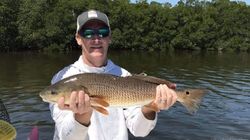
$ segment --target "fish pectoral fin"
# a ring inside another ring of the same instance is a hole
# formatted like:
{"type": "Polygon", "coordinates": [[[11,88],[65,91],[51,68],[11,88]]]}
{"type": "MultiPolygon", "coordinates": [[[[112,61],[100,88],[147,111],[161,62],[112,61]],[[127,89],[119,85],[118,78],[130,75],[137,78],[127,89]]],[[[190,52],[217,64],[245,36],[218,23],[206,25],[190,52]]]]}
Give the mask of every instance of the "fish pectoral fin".
{"type": "Polygon", "coordinates": [[[96,111],[105,115],[108,115],[109,113],[104,107],[98,106],[92,106],[92,108],[96,110],[96,111]]]}
{"type": "Polygon", "coordinates": [[[99,106],[108,107],[109,105],[109,103],[105,101],[102,97],[90,97],[90,101],[92,106],[99,106]]]}
{"type": "Polygon", "coordinates": [[[156,104],[153,102],[151,102],[151,103],[144,106],[145,107],[151,110],[156,112],[160,112],[160,110],[157,105],[158,104],[156,104]]]}
{"type": "Polygon", "coordinates": [[[97,96],[91,96],[90,99],[91,107],[96,110],[96,111],[101,113],[105,115],[107,115],[110,113],[104,108],[107,107],[109,106],[109,103],[105,101],[103,97],[97,96]]]}

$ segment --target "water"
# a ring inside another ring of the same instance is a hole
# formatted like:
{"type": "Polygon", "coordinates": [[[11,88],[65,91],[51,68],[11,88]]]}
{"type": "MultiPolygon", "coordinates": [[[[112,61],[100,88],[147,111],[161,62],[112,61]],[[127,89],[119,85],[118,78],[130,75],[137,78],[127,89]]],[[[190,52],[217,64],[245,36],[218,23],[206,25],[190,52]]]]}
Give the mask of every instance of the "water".
{"type": "MultiPolygon", "coordinates": [[[[246,53],[222,53],[178,52],[173,53],[139,52],[116,51],[110,53],[110,58],[116,63],[133,73],[139,73],[144,72],[151,75],[167,79],[173,82],[177,83],[178,88],[207,88],[210,92],[205,97],[198,112],[194,115],[188,114],[186,110],[178,103],[168,110],[160,112],[158,118],[158,122],[155,129],[145,138],[137,138],[130,136],[130,140],[160,140],[164,139],[175,140],[236,140],[250,139],[250,66],[250,54],[246,53]]],[[[51,118],[47,103],[43,102],[38,95],[38,92],[48,85],[52,77],[57,71],[78,59],[80,53],[58,54],[18,53],[9,53],[7,54],[0,54],[0,97],[5,104],[10,116],[12,122],[18,133],[17,140],[26,140],[31,130],[34,126],[38,126],[40,135],[39,136],[40,140],[45,140],[52,139],[54,128],[54,124],[51,118]]]]}

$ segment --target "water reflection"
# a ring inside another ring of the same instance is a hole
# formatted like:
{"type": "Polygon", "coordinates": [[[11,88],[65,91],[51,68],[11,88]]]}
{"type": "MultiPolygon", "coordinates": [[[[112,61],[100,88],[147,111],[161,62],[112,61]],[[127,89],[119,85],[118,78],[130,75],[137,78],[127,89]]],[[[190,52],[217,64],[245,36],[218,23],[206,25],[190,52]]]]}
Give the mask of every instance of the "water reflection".
{"type": "MultiPolygon", "coordinates": [[[[239,54],[235,53],[217,54],[218,53],[178,52],[173,53],[159,52],[129,52],[123,51],[119,52],[115,51],[110,53],[110,58],[116,63],[127,69],[133,73],[138,73],[145,72],[145,73],[167,79],[173,82],[177,83],[179,89],[188,88],[205,88],[209,90],[209,94],[205,97],[198,112],[194,115],[190,115],[180,104],[177,104],[167,111],[164,111],[159,114],[159,120],[157,126],[148,137],[143,139],[152,139],[156,140],[165,139],[190,139],[194,140],[207,139],[217,140],[222,139],[250,139],[250,135],[248,131],[250,130],[250,93],[250,54],[244,53],[239,54]]],[[[38,94],[39,91],[49,84],[52,77],[57,71],[78,59],[79,53],[61,54],[54,55],[48,54],[24,53],[12,53],[10,54],[1,54],[0,65],[0,97],[4,102],[9,112],[12,122],[18,131],[17,139],[26,139],[33,126],[38,126],[40,133],[40,139],[52,139],[54,129],[54,125],[51,119],[47,103],[42,102],[38,94]]],[[[131,136],[130,139],[139,140],[143,138],[135,138],[131,136]]]]}

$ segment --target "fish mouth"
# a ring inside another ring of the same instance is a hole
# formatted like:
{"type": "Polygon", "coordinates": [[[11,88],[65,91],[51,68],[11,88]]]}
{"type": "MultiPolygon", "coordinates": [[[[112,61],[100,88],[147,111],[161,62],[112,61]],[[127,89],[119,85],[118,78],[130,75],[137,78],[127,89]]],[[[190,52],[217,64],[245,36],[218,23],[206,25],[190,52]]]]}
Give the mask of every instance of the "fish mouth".
{"type": "Polygon", "coordinates": [[[39,95],[43,100],[44,98],[44,97],[42,93],[40,93],[39,95]]]}
{"type": "Polygon", "coordinates": [[[50,101],[44,96],[42,95],[44,94],[39,94],[39,95],[42,99],[44,102],[52,102],[50,101]]]}
{"type": "Polygon", "coordinates": [[[54,102],[45,98],[42,98],[43,101],[49,103],[57,103],[55,102],[54,102]]]}

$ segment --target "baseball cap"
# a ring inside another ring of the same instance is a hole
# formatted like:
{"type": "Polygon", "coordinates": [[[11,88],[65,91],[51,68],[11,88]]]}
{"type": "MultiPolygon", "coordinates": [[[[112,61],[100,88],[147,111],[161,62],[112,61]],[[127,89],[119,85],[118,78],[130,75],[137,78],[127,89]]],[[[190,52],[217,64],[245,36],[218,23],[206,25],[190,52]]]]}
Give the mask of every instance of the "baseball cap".
{"type": "Polygon", "coordinates": [[[90,10],[85,12],[84,12],[80,14],[77,18],[77,30],[76,30],[77,32],[81,29],[83,25],[89,21],[94,19],[99,20],[103,22],[110,28],[109,20],[106,14],[103,13],[99,11],[95,10],[90,10]]]}

